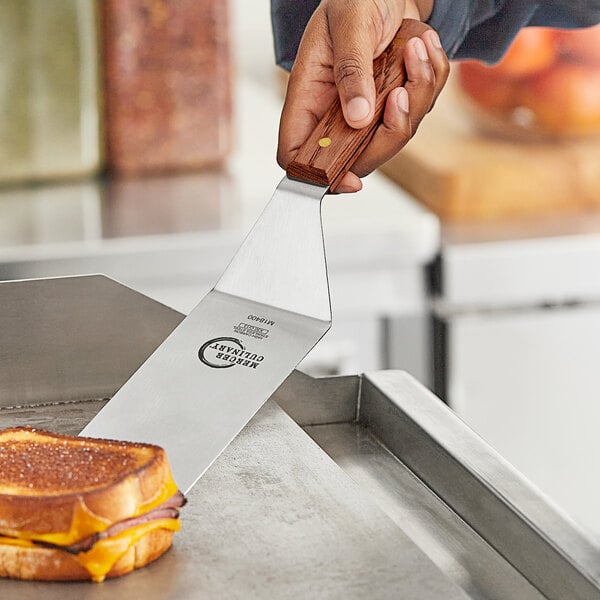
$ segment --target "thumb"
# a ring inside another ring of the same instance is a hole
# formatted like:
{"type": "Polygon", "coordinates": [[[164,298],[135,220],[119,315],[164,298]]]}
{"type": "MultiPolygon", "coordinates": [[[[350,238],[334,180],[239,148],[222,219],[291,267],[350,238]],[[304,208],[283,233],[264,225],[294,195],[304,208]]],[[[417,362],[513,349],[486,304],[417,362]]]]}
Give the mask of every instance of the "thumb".
{"type": "Polygon", "coordinates": [[[373,66],[374,50],[373,43],[367,31],[368,28],[358,26],[359,20],[346,21],[337,25],[330,22],[330,32],[332,41],[333,57],[333,72],[344,116],[347,122],[351,127],[360,128],[367,126],[373,118],[375,102],[375,86],[373,78],[373,66]]]}

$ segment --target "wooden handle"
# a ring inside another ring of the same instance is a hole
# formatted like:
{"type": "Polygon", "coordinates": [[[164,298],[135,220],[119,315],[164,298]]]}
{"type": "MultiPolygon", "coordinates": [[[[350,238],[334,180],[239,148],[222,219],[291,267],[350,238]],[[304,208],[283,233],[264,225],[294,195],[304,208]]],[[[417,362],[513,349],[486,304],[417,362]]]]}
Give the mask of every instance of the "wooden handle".
{"type": "Polygon", "coordinates": [[[360,129],[355,129],[346,124],[338,96],[287,168],[287,175],[292,178],[332,187],[347,173],[369,142],[381,122],[387,96],[392,89],[403,85],[406,79],[404,64],[404,48],[407,40],[420,35],[430,27],[421,22],[411,19],[405,19],[393,40],[383,53],[374,62],[374,76],[376,91],[375,117],[369,125],[360,129]]]}

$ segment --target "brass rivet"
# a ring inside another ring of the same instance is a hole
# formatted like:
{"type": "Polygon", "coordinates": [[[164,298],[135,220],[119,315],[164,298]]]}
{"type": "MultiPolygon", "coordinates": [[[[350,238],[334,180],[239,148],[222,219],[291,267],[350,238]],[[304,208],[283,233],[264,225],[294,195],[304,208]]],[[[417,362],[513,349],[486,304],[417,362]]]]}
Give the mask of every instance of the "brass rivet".
{"type": "Polygon", "coordinates": [[[318,140],[318,142],[319,146],[324,148],[329,146],[330,145],[332,140],[328,137],[324,137],[318,140]]]}

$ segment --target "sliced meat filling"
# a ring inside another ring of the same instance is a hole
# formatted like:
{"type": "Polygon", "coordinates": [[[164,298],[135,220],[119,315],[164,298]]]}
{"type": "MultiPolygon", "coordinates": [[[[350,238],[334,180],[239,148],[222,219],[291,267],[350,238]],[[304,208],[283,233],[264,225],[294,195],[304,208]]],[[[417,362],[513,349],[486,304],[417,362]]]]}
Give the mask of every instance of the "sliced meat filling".
{"type": "Polygon", "coordinates": [[[105,530],[89,536],[68,546],[62,546],[45,542],[37,541],[32,542],[38,545],[51,548],[56,548],[72,554],[77,554],[88,551],[100,540],[116,535],[126,530],[155,520],[172,518],[175,519],[179,517],[179,508],[185,505],[187,501],[182,493],[179,491],[164,502],[155,508],[141,515],[120,521],[110,526],[105,530]]]}

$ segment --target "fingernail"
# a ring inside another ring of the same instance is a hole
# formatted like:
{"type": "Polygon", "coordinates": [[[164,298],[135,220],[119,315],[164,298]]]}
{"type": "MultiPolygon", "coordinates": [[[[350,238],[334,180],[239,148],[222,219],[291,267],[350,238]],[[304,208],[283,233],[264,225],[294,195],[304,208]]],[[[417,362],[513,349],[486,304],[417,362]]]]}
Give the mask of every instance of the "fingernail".
{"type": "Polygon", "coordinates": [[[347,115],[350,121],[361,121],[369,115],[370,110],[370,106],[368,101],[366,98],[358,96],[350,100],[347,105],[347,115]]]}
{"type": "Polygon", "coordinates": [[[424,61],[428,60],[427,50],[423,41],[419,38],[414,38],[414,45],[417,55],[420,60],[424,61]]]}
{"type": "Polygon", "coordinates": [[[396,100],[399,110],[405,113],[408,113],[409,107],[409,101],[408,94],[405,88],[399,88],[397,94],[396,100]]]}
{"type": "Polygon", "coordinates": [[[433,46],[439,49],[443,48],[442,47],[441,42],[439,36],[436,31],[431,30],[425,33],[425,35],[427,35],[433,46]]]}

